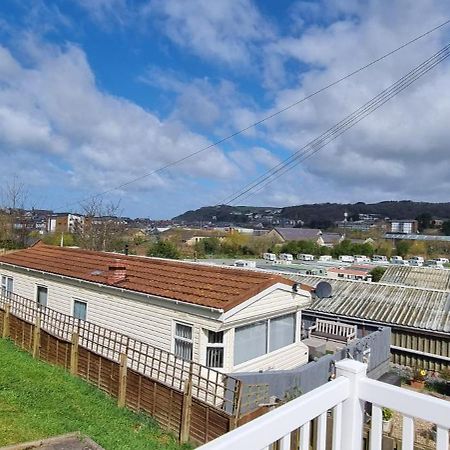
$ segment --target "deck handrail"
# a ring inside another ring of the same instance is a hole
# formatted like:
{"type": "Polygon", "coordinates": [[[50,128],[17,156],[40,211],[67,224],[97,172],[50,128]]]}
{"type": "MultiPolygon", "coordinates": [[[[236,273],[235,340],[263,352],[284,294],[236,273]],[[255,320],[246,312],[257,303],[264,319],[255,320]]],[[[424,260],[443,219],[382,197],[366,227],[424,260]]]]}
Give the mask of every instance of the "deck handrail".
{"type": "Polygon", "coordinates": [[[328,411],[332,409],[333,417],[332,450],[361,450],[363,445],[363,432],[366,416],[365,403],[372,403],[370,426],[370,450],[381,450],[383,434],[382,425],[383,408],[389,408],[403,414],[402,443],[402,450],[414,450],[414,418],[421,419],[436,424],[436,450],[449,450],[450,402],[367,378],[366,373],[367,365],[353,360],[346,359],[336,363],[336,379],[286,404],[199,448],[199,450],[253,450],[270,449],[272,444],[277,443],[279,450],[291,450],[293,432],[299,431],[300,443],[300,450],[309,450],[311,441],[310,428],[311,420],[317,420],[317,428],[315,446],[318,450],[325,450],[327,442],[327,423],[328,411]]]}

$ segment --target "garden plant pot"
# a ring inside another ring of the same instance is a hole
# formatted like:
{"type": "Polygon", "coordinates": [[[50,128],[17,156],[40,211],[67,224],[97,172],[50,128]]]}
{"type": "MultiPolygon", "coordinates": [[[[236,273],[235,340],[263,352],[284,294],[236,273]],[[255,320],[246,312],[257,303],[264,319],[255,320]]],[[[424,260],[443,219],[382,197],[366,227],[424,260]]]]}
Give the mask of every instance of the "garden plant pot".
{"type": "Polygon", "coordinates": [[[383,433],[388,434],[390,434],[392,430],[392,419],[388,419],[390,420],[383,420],[382,423],[382,429],[383,433]]]}
{"type": "Polygon", "coordinates": [[[425,385],[425,382],[420,380],[411,380],[410,384],[411,386],[412,387],[416,389],[423,389],[425,385]]]}

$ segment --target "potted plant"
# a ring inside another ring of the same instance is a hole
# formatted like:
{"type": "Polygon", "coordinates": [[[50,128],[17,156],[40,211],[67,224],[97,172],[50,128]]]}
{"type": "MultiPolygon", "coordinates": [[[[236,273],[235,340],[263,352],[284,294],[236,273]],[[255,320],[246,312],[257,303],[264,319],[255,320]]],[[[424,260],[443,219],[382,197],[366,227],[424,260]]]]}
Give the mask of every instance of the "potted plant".
{"type": "Polygon", "coordinates": [[[425,385],[425,378],[427,374],[426,370],[422,369],[416,369],[413,374],[413,378],[410,383],[411,386],[416,389],[423,389],[425,385]]]}
{"type": "Polygon", "coordinates": [[[391,433],[392,427],[393,412],[391,409],[387,408],[383,407],[385,408],[382,408],[382,431],[387,434],[391,433]]]}

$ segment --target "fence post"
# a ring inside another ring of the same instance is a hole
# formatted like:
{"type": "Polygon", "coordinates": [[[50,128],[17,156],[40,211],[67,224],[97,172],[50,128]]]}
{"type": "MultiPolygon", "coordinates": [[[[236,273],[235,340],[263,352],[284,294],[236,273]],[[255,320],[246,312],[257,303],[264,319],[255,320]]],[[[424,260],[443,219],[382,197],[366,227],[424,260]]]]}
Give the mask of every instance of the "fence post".
{"type": "Polygon", "coordinates": [[[11,308],[9,304],[5,304],[4,316],[3,323],[3,328],[2,337],[7,339],[10,335],[10,310],[11,308]]]}
{"type": "Polygon", "coordinates": [[[350,390],[349,397],[342,403],[342,428],[341,432],[342,440],[341,448],[347,450],[361,450],[363,443],[364,409],[365,402],[360,400],[359,395],[359,390],[360,380],[366,377],[367,365],[354,360],[347,359],[336,362],[336,377],[343,376],[349,379],[350,390]]]}
{"type": "Polygon", "coordinates": [[[41,327],[41,320],[39,315],[37,315],[36,318],[35,324],[33,330],[33,345],[32,354],[33,358],[39,358],[40,347],[41,327]]]}
{"type": "Polygon", "coordinates": [[[180,442],[185,443],[189,441],[189,434],[191,421],[192,399],[192,377],[190,376],[185,382],[183,392],[183,396],[182,411],[180,433],[180,442]]]}
{"type": "Polygon", "coordinates": [[[120,358],[119,379],[118,402],[118,407],[124,407],[126,402],[126,397],[127,375],[127,353],[120,353],[120,358]]]}
{"type": "Polygon", "coordinates": [[[78,374],[78,366],[79,344],[79,337],[77,332],[73,332],[71,336],[71,343],[70,364],[70,373],[75,376],[78,374]]]}

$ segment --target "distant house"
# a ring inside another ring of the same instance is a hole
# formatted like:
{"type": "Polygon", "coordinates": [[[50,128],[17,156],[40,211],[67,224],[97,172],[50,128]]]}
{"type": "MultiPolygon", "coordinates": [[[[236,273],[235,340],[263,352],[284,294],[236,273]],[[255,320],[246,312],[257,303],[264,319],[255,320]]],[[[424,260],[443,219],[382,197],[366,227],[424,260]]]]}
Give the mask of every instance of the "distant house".
{"type": "Polygon", "coordinates": [[[308,363],[308,347],[301,342],[301,310],[310,304],[312,297],[308,287],[275,274],[235,268],[221,267],[185,262],[65,248],[38,244],[31,248],[0,256],[0,273],[2,290],[12,292],[58,311],[125,334],[182,357],[227,372],[293,368],[308,363]]]}
{"type": "Polygon", "coordinates": [[[282,243],[289,241],[296,241],[307,240],[316,242],[318,245],[323,246],[331,247],[341,242],[344,240],[344,236],[338,233],[323,233],[320,229],[304,228],[287,228],[275,227],[269,232],[267,236],[273,239],[277,242],[282,243]]]}
{"type": "Polygon", "coordinates": [[[413,234],[418,232],[418,220],[390,220],[388,223],[388,228],[387,233],[405,234],[413,234]]]}
{"type": "Polygon", "coordinates": [[[79,214],[65,213],[57,213],[49,216],[47,220],[47,231],[50,233],[61,233],[63,232],[74,233],[83,229],[85,221],[85,217],[79,214]]]}

